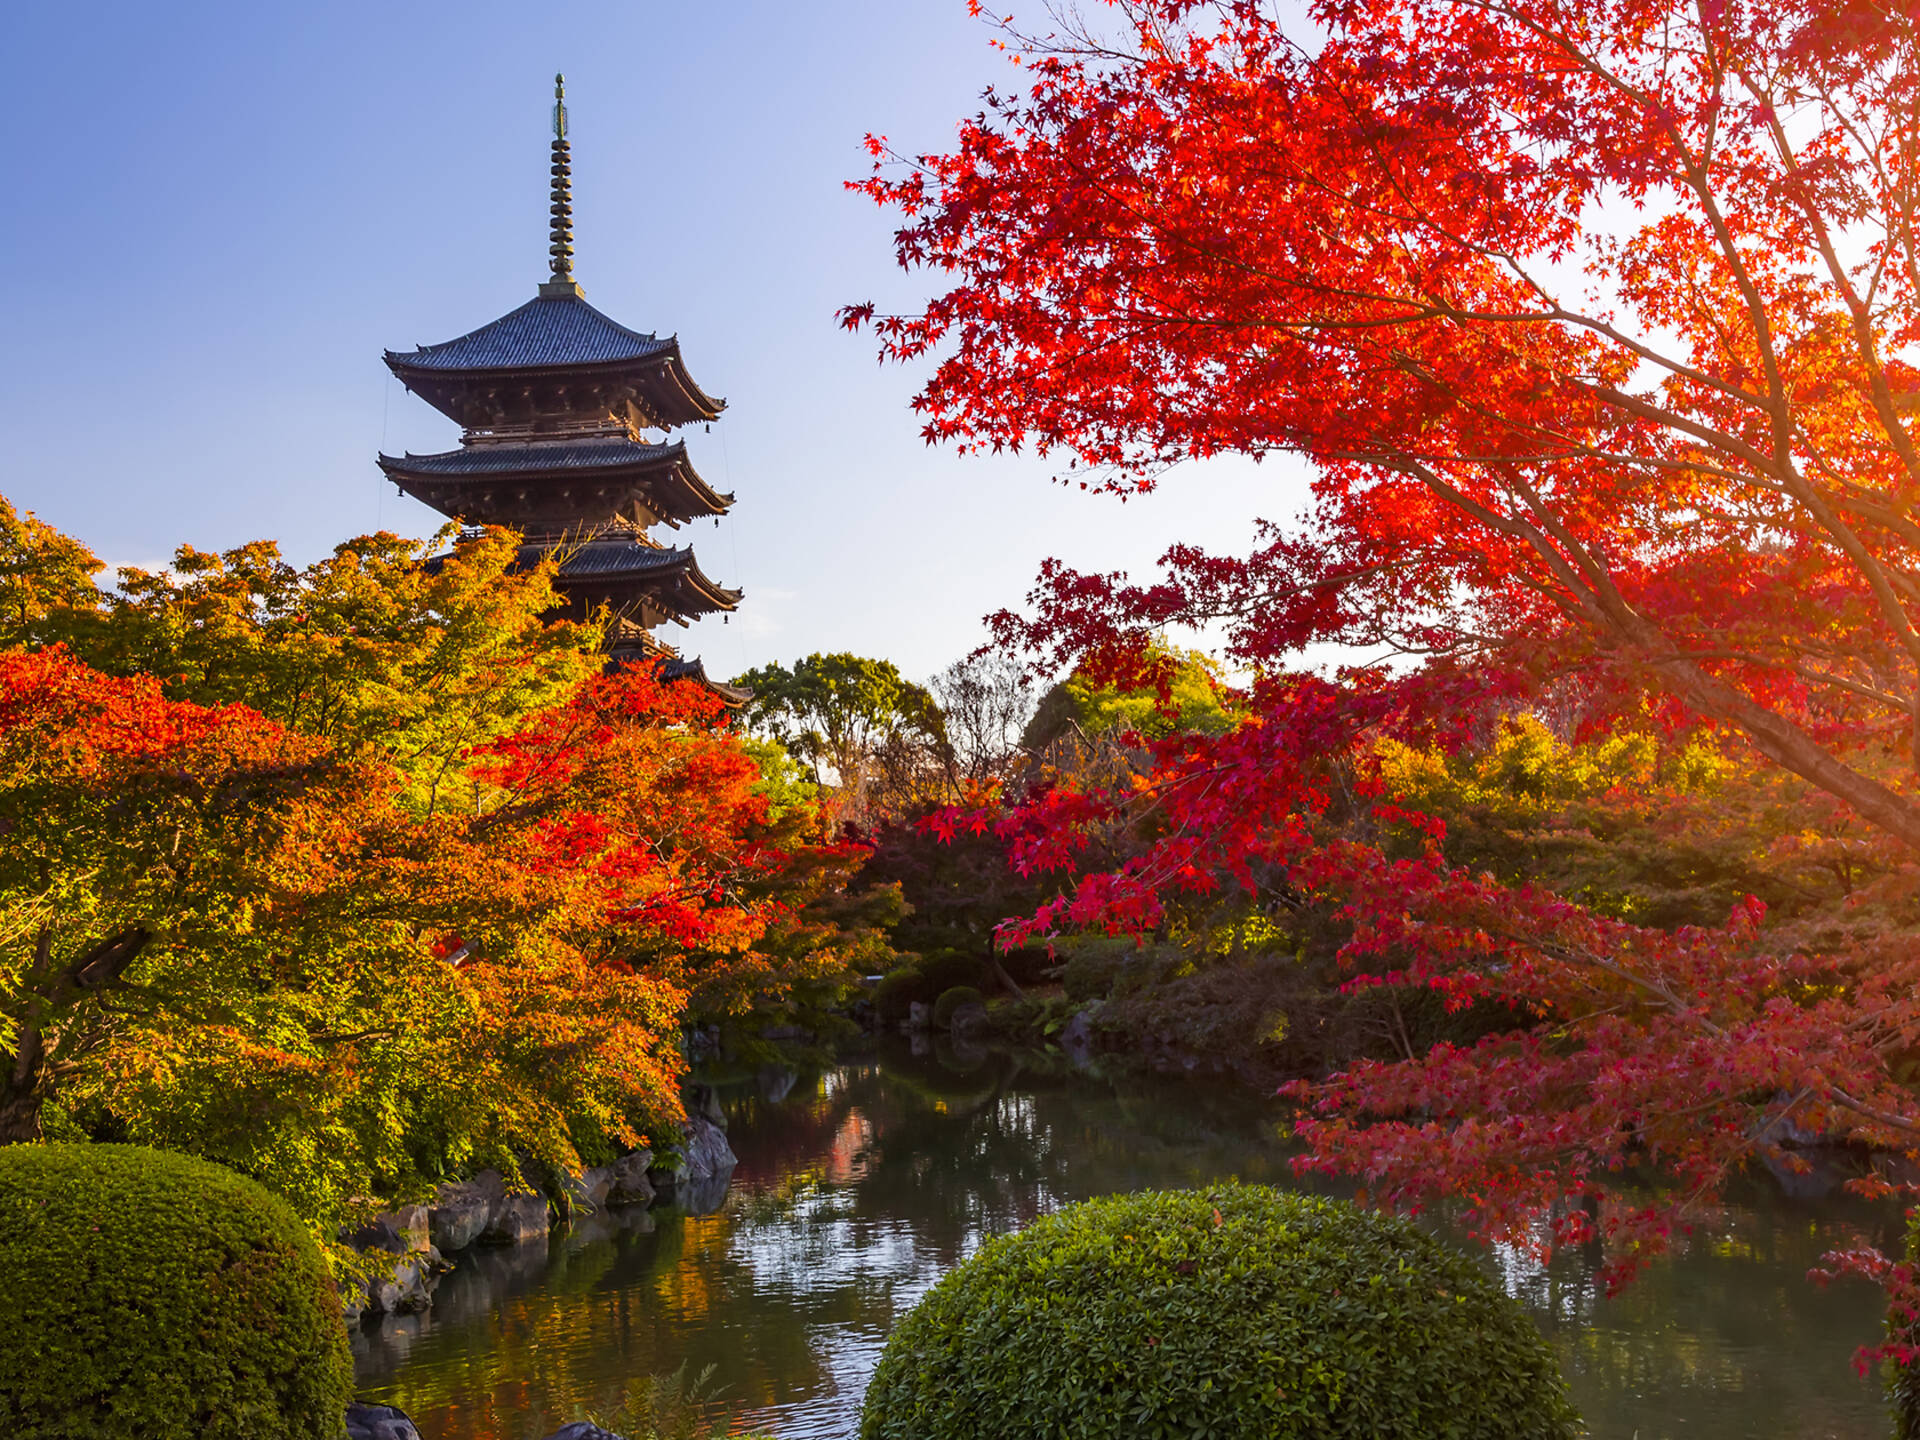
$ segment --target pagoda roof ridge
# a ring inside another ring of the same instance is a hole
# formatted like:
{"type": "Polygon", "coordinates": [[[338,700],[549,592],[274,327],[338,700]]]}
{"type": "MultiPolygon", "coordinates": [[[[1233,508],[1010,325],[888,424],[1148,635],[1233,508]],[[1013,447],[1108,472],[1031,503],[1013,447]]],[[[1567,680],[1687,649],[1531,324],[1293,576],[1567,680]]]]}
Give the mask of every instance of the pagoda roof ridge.
{"type": "MultiPolygon", "coordinates": [[[[677,333],[664,338],[621,325],[577,295],[538,295],[505,315],[450,340],[405,351],[385,350],[385,362],[397,372],[459,373],[535,370],[623,364],[654,359],[681,360],[677,333]]],[[[717,412],[726,402],[699,392],[695,397],[717,412]]]]}

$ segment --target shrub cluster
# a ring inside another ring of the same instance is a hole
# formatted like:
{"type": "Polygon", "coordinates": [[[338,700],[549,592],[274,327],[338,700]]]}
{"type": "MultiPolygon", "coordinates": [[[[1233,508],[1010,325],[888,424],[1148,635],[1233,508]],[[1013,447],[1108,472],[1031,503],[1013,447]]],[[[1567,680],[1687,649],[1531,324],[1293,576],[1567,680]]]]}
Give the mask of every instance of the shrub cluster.
{"type": "Polygon", "coordinates": [[[943,993],[955,987],[968,986],[978,987],[988,983],[988,967],[980,956],[961,951],[936,950],[887,974],[874,990],[873,1003],[881,1019],[891,1025],[907,1020],[912,1003],[934,1004],[943,993]]]}
{"type": "Polygon", "coordinates": [[[132,1146],[52,1144],[0,1146],[0,1415],[0,1435],[25,1440],[339,1440],[351,1391],[351,1364],[336,1291],[312,1237],[287,1205],[254,1182],[208,1162],[132,1146]]]}
{"type": "Polygon", "coordinates": [[[1207,1191],[1135,1194],[1072,1206],[1020,1233],[993,1240],[939,1284],[893,1332],[865,1398],[861,1440],[1173,1440],[1561,1440],[1581,1433],[1550,1352],[1525,1312],[1466,1259],[1404,1222],[1333,1202],[1257,1187],[1230,1185],[1207,1191]]]}

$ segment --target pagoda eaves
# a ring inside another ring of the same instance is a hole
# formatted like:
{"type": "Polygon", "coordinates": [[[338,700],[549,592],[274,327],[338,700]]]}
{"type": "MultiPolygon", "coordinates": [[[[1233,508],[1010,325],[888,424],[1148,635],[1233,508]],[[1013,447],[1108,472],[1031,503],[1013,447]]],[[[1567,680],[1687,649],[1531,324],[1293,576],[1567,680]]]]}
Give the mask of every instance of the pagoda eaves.
{"type": "Polygon", "coordinates": [[[727,514],[735,497],[711,489],[688,462],[684,442],[652,446],[617,435],[527,442],[473,441],[456,450],[425,455],[379,456],[380,467],[400,489],[443,513],[459,515],[466,523],[509,525],[532,534],[576,528],[585,520],[598,525],[621,520],[644,528],[660,522],[676,528],[683,522],[727,514]]]}
{"type": "Polygon", "coordinates": [[[666,430],[719,417],[725,400],[709,396],[690,377],[676,336],[661,338],[627,329],[598,311],[570,284],[555,294],[539,296],[504,316],[456,339],[406,352],[385,351],[384,361],[406,387],[469,430],[522,429],[567,416],[598,417],[617,415],[636,426],[666,430]]]}

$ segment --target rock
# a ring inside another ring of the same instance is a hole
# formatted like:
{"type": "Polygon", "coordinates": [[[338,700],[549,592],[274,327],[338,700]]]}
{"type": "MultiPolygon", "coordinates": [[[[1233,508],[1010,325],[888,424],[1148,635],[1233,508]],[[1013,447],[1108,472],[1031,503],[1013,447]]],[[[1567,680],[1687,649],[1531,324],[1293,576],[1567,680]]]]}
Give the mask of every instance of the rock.
{"type": "Polygon", "coordinates": [[[486,1226],[478,1237],[479,1244],[506,1246],[523,1244],[546,1236],[550,1227],[549,1210],[544,1196],[536,1193],[511,1193],[503,1196],[494,1206],[486,1226]]]}
{"type": "Polygon", "coordinates": [[[568,1203],[569,1218],[598,1212],[605,1207],[612,1187],[612,1167],[593,1167],[582,1172],[563,1176],[562,1183],[568,1203]]]}
{"type": "Polygon", "coordinates": [[[686,1138],[681,1151],[685,1160],[685,1175],[691,1179],[705,1179],[715,1175],[729,1173],[737,1165],[737,1158],[731,1149],[724,1132],[704,1116],[695,1114],[688,1117],[686,1138]]]}
{"type": "Polygon", "coordinates": [[[610,1206],[648,1205],[655,1199],[655,1190],[647,1175],[653,1159],[651,1149],[641,1148],[619,1158],[608,1168],[609,1184],[606,1200],[610,1206]]]}
{"type": "Polygon", "coordinates": [[[342,1290],[342,1316],[351,1323],[367,1315],[399,1314],[426,1309],[431,1303],[432,1290],[445,1266],[440,1254],[431,1244],[428,1207],[413,1204],[381,1215],[342,1238],[359,1252],[393,1258],[384,1264],[375,1261],[376,1275],[364,1285],[342,1290]]]}
{"type": "Polygon", "coordinates": [[[955,1037],[977,1034],[987,1028],[988,1014],[985,1004],[977,1002],[958,1006],[951,1015],[950,1028],[955,1037]]]}
{"type": "Polygon", "coordinates": [[[715,1089],[711,1086],[703,1084],[693,1084],[685,1088],[684,1103],[689,1116],[698,1116],[724,1130],[728,1122],[715,1089]]]}
{"type": "Polygon", "coordinates": [[[360,1251],[378,1250],[397,1254],[426,1249],[430,1242],[427,1208],[423,1206],[413,1205],[380,1215],[345,1237],[346,1243],[360,1251]]]}
{"type": "Polygon", "coordinates": [[[582,1421],[570,1423],[546,1438],[546,1440],[625,1440],[620,1436],[603,1429],[589,1422],[582,1421]]]}
{"type": "Polygon", "coordinates": [[[355,1401],[346,1407],[345,1424],[348,1440],[421,1440],[419,1433],[405,1413],[393,1406],[364,1404],[355,1401]]]}
{"type": "Polygon", "coordinates": [[[368,1286],[367,1312],[382,1315],[408,1314],[426,1310],[431,1306],[433,1290],[447,1267],[439,1251],[430,1246],[423,1250],[412,1252],[396,1260],[390,1279],[374,1279],[368,1286]]]}
{"type": "Polygon", "coordinates": [[[926,1002],[910,1002],[908,1019],[906,1023],[908,1031],[917,1033],[930,1029],[932,1009],[926,1002]]]}
{"type": "Polygon", "coordinates": [[[736,1160],[724,1133],[701,1114],[689,1113],[681,1146],[653,1166],[648,1178],[659,1193],[692,1214],[713,1213],[723,1202],[736,1160]]]}
{"type": "Polygon", "coordinates": [[[1077,1066],[1089,1063],[1093,1057],[1093,1008],[1076,1011],[1059,1034],[1059,1042],[1068,1059],[1077,1066]]]}
{"type": "Polygon", "coordinates": [[[676,1177],[675,1203],[690,1215],[714,1214],[723,1206],[737,1160],[723,1132],[700,1115],[689,1115],[687,1133],[681,1152],[684,1167],[676,1177]]]}
{"type": "Polygon", "coordinates": [[[459,1252],[474,1244],[486,1229],[494,1208],[506,1195],[504,1183],[498,1171],[486,1170],[465,1181],[442,1185],[429,1212],[430,1241],[444,1254],[459,1252]]]}

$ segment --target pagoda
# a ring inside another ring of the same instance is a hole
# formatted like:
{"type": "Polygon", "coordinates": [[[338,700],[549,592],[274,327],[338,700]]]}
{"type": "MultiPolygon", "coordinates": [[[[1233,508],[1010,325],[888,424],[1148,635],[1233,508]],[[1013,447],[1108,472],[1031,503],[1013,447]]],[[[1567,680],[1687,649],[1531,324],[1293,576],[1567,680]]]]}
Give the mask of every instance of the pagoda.
{"type": "Polygon", "coordinates": [[[659,626],[735,609],[742,593],[715,583],[701,571],[691,547],[662,544],[651,531],[727,513],[735,497],[713,490],[693,469],[684,442],[667,439],[679,427],[716,420],[725,406],[693,382],[676,339],[627,329],[588,304],[573,274],[570,156],[563,77],[557,76],[553,116],[550,275],[527,304],[459,338],[383,357],[403,385],[463,427],[460,447],[443,453],[379,457],[379,466],[400,490],[464,525],[509,525],[524,535],[523,563],[558,552],[556,584],[572,617],[610,616],[607,644],[612,664],[659,657],[670,678],[696,677],[730,699],[735,695],[652,633],[659,626]]]}

